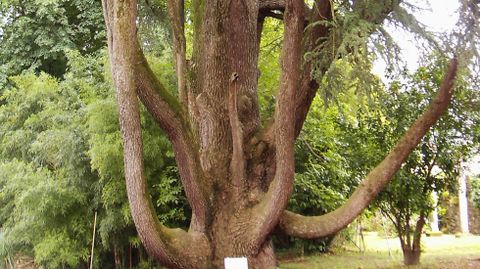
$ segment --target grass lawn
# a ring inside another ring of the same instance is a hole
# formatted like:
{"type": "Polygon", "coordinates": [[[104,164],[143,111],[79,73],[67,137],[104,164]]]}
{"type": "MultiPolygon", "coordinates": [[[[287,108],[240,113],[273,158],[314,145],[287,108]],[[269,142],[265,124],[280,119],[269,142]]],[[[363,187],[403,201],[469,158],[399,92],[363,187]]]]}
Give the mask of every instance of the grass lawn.
{"type": "Polygon", "coordinates": [[[437,237],[428,237],[424,236],[422,242],[423,251],[421,257],[421,265],[408,267],[402,265],[402,255],[398,238],[385,239],[374,235],[365,235],[366,252],[362,253],[353,249],[337,250],[332,253],[301,257],[280,259],[280,269],[286,269],[315,268],[342,269],[392,268],[407,268],[411,269],[430,268],[452,268],[456,269],[471,268],[480,268],[480,236],[464,236],[457,238],[452,235],[445,235],[437,237]],[[389,254],[389,248],[392,255],[389,254]]]}

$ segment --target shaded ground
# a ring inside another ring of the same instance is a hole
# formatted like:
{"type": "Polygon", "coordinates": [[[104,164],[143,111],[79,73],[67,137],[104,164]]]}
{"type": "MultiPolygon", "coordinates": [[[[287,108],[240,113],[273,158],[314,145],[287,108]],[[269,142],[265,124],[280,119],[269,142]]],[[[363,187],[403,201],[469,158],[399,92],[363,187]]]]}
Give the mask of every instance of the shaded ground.
{"type": "Polygon", "coordinates": [[[451,269],[480,268],[480,236],[465,236],[458,238],[452,235],[444,235],[440,237],[424,237],[422,241],[422,246],[424,250],[421,257],[421,264],[417,266],[406,267],[402,265],[402,261],[403,257],[400,248],[399,242],[397,238],[384,239],[375,235],[367,235],[365,238],[366,251],[362,253],[352,248],[345,250],[339,250],[332,253],[301,257],[292,257],[280,259],[280,269],[295,269],[306,268],[319,269],[323,268],[334,269],[356,269],[397,268],[421,269],[434,268],[451,269]]]}

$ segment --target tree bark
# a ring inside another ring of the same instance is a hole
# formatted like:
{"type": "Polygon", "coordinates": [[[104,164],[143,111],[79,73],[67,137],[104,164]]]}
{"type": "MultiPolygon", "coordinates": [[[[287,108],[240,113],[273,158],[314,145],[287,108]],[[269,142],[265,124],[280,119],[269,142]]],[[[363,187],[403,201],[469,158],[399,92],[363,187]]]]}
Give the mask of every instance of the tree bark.
{"type": "Polygon", "coordinates": [[[417,250],[409,248],[405,247],[407,248],[402,248],[402,250],[404,258],[404,264],[408,266],[411,265],[415,265],[419,264],[420,260],[420,250],[417,250]]]}
{"type": "MultiPolygon", "coordinates": [[[[390,179],[424,134],[446,109],[451,98],[453,82],[456,72],[456,60],[453,60],[437,97],[431,105],[412,126],[390,154],[367,177],[344,206],[324,216],[306,217],[284,211],[293,187],[294,171],[294,142],[302,126],[318,85],[311,77],[312,63],[302,64],[302,55],[318,46],[318,39],[330,35],[328,26],[318,25],[305,32],[305,21],[332,20],[332,9],[328,0],[319,0],[305,18],[305,3],[301,0],[272,1],[240,0],[192,0],[192,11],[195,41],[191,63],[186,62],[183,0],[168,0],[169,16],[173,26],[175,60],[178,84],[179,100],[166,90],[150,69],[137,40],[136,31],[137,2],[132,0],[103,0],[110,59],[119,108],[119,116],[124,148],[125,179],[132,216],[140,238],[148,254],[169,268],[223,268],[224,257],[247,257],[251,268],[276,268],[276,262],[271,240],[272,231],[279,226],[289,235],[307,238],[316,238],[332,234],[346,226],[362,211],[390,179]],[[148,192],[144,171],[142,141],[138,98],[142,102],[172,143],[183,187],[193,212],[190,229],[186,231],[165,227],[158,220],[148,192]],[[285,31],[282,58],[282,74],[273,123],[261,130],[257,96],[259,43],[262,26],[260,12],[278,10],[283,12],[285,31]]],[[[366,13],[367,19],[378,24],[398,1],[390,1],[385,10],[381,10],[376,14],[366,13]]],[[[355,1],[355,8],[371,1],[355,1]]]]}
{"type": "Polygon", "coordinates": [[[263,200],[255,209],[257,212],[256,217],[260,220],[258,225],[255,228],[256,244],[261,244],[270,233],[276,225],[281,214],[286,206],[291,192],[293,188],[293,182],[295,170],[294,163],[295,119],[295,94],[298,90],[301,58],[301,46],[304,18],[304,3],[300,0],[294,0],[292,1],[286,1],[285,24],[285,34],[287,38],[284,41],[282,63],[282,80],[276,106],[275,115],[276,121],[275,128],[276,170],[273,181],[268,191],[263,200]]]}
{"type": "MultiPolygon", "coordinates": [[[[420,262],[421,250],[421,239],[422,233],[425,223],[426,216],[423,210],[420,214],[419,218],[416,223],[412,242],[411,247],[409,247],[407,251],[403,250],[404,256],[404,264],[407,265],[415,265],[419,263],[420,262]]],[[[409,236],[410,238],[410,235],[406,235],[409,236]]]]}
{"type": "Polygon", "coordinates": [[[136,27],[135,23],[137,16],[137,1],[126,1],[104,0],[103,5],[105,18],[107,25],[110,58],[114,83],[117,90],[117,100],[119,107],[120,124],[124,145],[124,164],[127,192],[133,219],[142,242],[149,254],[161,261],[166,265],[175,268],[196,268],[205,267],[209,256],[208,244],[204,236],[198,233],[190,234],[179,230],[169,229],[160,224],[154,213],[152,202],[148,194],[143,166],[143,155],[141,134],[140,117],[136,93],[135,68],[137,53],[136,27]],[[193,242],[202,247],[199,252],[189,251],[188,245],[193,242]],[[180,257],[179,252],[184,257],[180,257]]]}

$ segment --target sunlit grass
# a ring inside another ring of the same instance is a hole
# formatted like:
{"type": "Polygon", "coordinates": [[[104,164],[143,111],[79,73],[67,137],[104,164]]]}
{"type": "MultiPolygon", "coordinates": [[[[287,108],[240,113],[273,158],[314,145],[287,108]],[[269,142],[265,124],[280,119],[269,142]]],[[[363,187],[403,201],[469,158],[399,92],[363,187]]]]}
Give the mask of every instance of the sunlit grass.
{"type": "MultiPolygon", "coordinates": [[[[374,235],[365,236],[366,251],[362,253],[349,247],[345,250],[337,250],[332,253],[301,257],[285,261],[280,263],[280,268],[285,269],[314,268],[343,269],[394,268],[408,268],[402,265],[403,259],[398,238],[385,239],[374,235]]],[[[452,268],[456,269],[469,268],[480,268],[480,236],[464,236],[457,238],[452,235],[444,235],[439,237],[428,237],[424,236],[422,243],[423,250],[420,265],[408,267],[412,269],[427,268],[452,268]]]]}

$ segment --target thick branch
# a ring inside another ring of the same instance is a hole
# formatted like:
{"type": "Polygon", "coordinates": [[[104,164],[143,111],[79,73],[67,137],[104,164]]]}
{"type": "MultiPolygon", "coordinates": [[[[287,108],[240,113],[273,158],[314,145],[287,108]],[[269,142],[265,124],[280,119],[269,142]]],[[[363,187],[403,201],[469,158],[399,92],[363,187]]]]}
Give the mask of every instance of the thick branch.
{"type": "MultiPolygon", "coordinates": [[[[295,136],[298,136],[308,113],[310,107],[319,85],[311,75],[313,64],[311,61],[305,63],[302,67],[300,82],[300,87],[297,89],[295,97],[295,136]]],[[[309,29],[305,34],[303,42],[302,55],[313,50],[322,43],[324,39],[328,34],[328,27],[324,24],[318,24],[309,29]]],[[[314,23],[323,20],[330,20],[332,17],[332,12],[330,2],[330,0],[317,0],[314,7],[310,13],[309,21],[314,23]]],[[[272,143],[274,139],[274,128],[275,122],[271,120],[271,124],[264,130],[264,138],[267,142],[272,143]]]]}
{"type": "Polygon", "coordinates": [[[135,79],[138,96],[149,112],[165,132],[171,142],[173,147],[183,186],[188,200],[195,216],[192,220],[194,229],[201,232],[205,231],[208,204],[206,200],[205,195],[207,186],[201,186],[202,171],[199,165],[198,147],[195,141],[194,136],[186,120],[182,116],[183,110],[174,97],[167,92],[150,69],[147,62],[139,48],[137,54],[137,60],[135,68],[135,79]]]}
{"type": "Polygon", "coordinates": [[[261,17],[266,18],[264,17],[269,17],[274,18],[279,20],[283,20],[283,13],[277,13],[269,11],[265,11],[259,14],[259,20],[261,17]]]}
{"type": "MultiPolygon", "coordinates": [[[[303,54],[311,52],[320,46],[331,35],[336,34],[329,31],[329,26],[318,22],[324,20],[328,21],[332,19],[332,9],[330,0],[316,0],[308,21],[311,23],[318,23],[305,32],[303,54]]],[[[296,117],[295,124],[295,132],[297,137],[302,128],[314,98],[318,89],[319,85],[312,75],[315,59],[312,59],[304,64],[301,77],[301,86],[298,90],[296,96],[295,113],[296,117]]],[[[370,23],[379,24],[386,18],[388,14],[398,6],[400,1],[396,0],[390,1],[386,3],[382,1],[375,1],[376,3],[369,1],[360,0],[355,2],[353,8],[355,13],[359,14],[360,18],[370,23]],[[371,5],[382,6],[382,9],[376,9],[374,13],[370,8],[371,5]]],[[[268,143],[272,144],[274,139],[274,134],[273,129],[274,121],[270,121],[272,123],[263,130],[264,139],[268,143]]],[[[335,59],[334,55],[325,59],[321,59],[326,63],[316,73],[324,74],[335,59]]],[[[343,41],[341,39],[334,42],[337,47],[341,45],[343,41]]]]}
{"type": "Polygon", "coordinates": [[[259,9],[260,13],[264,11],[270,11],[275,10],[284,11],[285,9],[285,0],[260,0],[259,3],[259,9]]]}
{"type": "Polygon", "coordinates": [[[185,19],[184,18],[184,0],[168,0],[167,3],[169,16],[172,27],[173,33],[173,44],[174,48],[176,69],[178,88],[179,97],[182,104],[184,108],[187,108],[188,103],[188,99],[186,77],[186,73],[187,69],[186,64],[186,42],[184,28],[185,19]]]}
{"type": "Polygon", "coordinates": [[[279,226],[288,234],[294,236],[304,238],[317,238],[333,234],[344,228],[356,218],[369,204],[391,179],[411,152],[418,144],[429,129],[441,116],[446,110],[452,97],[454,81],[457,73],[457,59],[452,59],[436,97],[422,115],[417,119],[384,160],[371,171],[349,199],[343,206],[334,211],[321,216],[313,216],[309,217],[300,215],[286,211],[283,215],[279,226]]]}
{"type": "MultiPolygon", "coordinates": [[[[319,86],[315,79],[311,75],[313,66],[313,62],[309,60],[303,67],[301,78],[301,86],[296,93],[295,114],[296,115],[295,122],[295,136],[298,136],[302,127],[319,86]]],[[[312,51],[317,47],[321,45],[321,42],[324,42],[322,38],[328,36],[329,32],[328,26],[324,24],[319,24],[313,27],[312,27],[305,43],[304,52],[305,53],[312,51]]],[[[311,21],[316,22],[324,20],[332,20],[332,9],[330,0],[316,0],[314,6],[311,21]]],[[[322,74],[327,70],[321,70],[322,74]]]]}
{"type": "Polygon", "coordinates": [[[259,205],[260,217],[260,223],[257,227],[258,240],[257,245],[264,241],[266,237],[271,231],[277,223],[280,216],[287,203],[293,187],[294,171],[294,116],[295,92],[297,92],[300,72],[301,52],[301,47],[304,18],[304,4],[302,0],[289,0],[287,4],[285,15],[285,37],[283,46],[282,65],[282,73],[281,84],[277,101],[275,113],[276,125],[275,124],[276,170],[274,179],[263,201],[259,205]]]}
{"type": "Polygon", "coordinates": [[[183,268],[193,268],[206,267],[207,259],[209,255],[207,238],[202,233],[187,233],[178,229],[169,229],[160,224],[156,216],[153,205],[148,192],[144,171],[140,116],[138,101],[136,93],[137,79],[135,72],[137,61],[137,45],[136,29],[137,1],[103,0],[103,7],[108,29],[108,42],[113,79],[117,90],[117,98],[119,109],[120,124],[124,146],[124,162],[127,191],[132,216],[139,235],[145,247],[150,254],[164,264],[169,266],[183,268]],[[196,252],[187,248],[186,241],[200,245],[196,252]]]}

